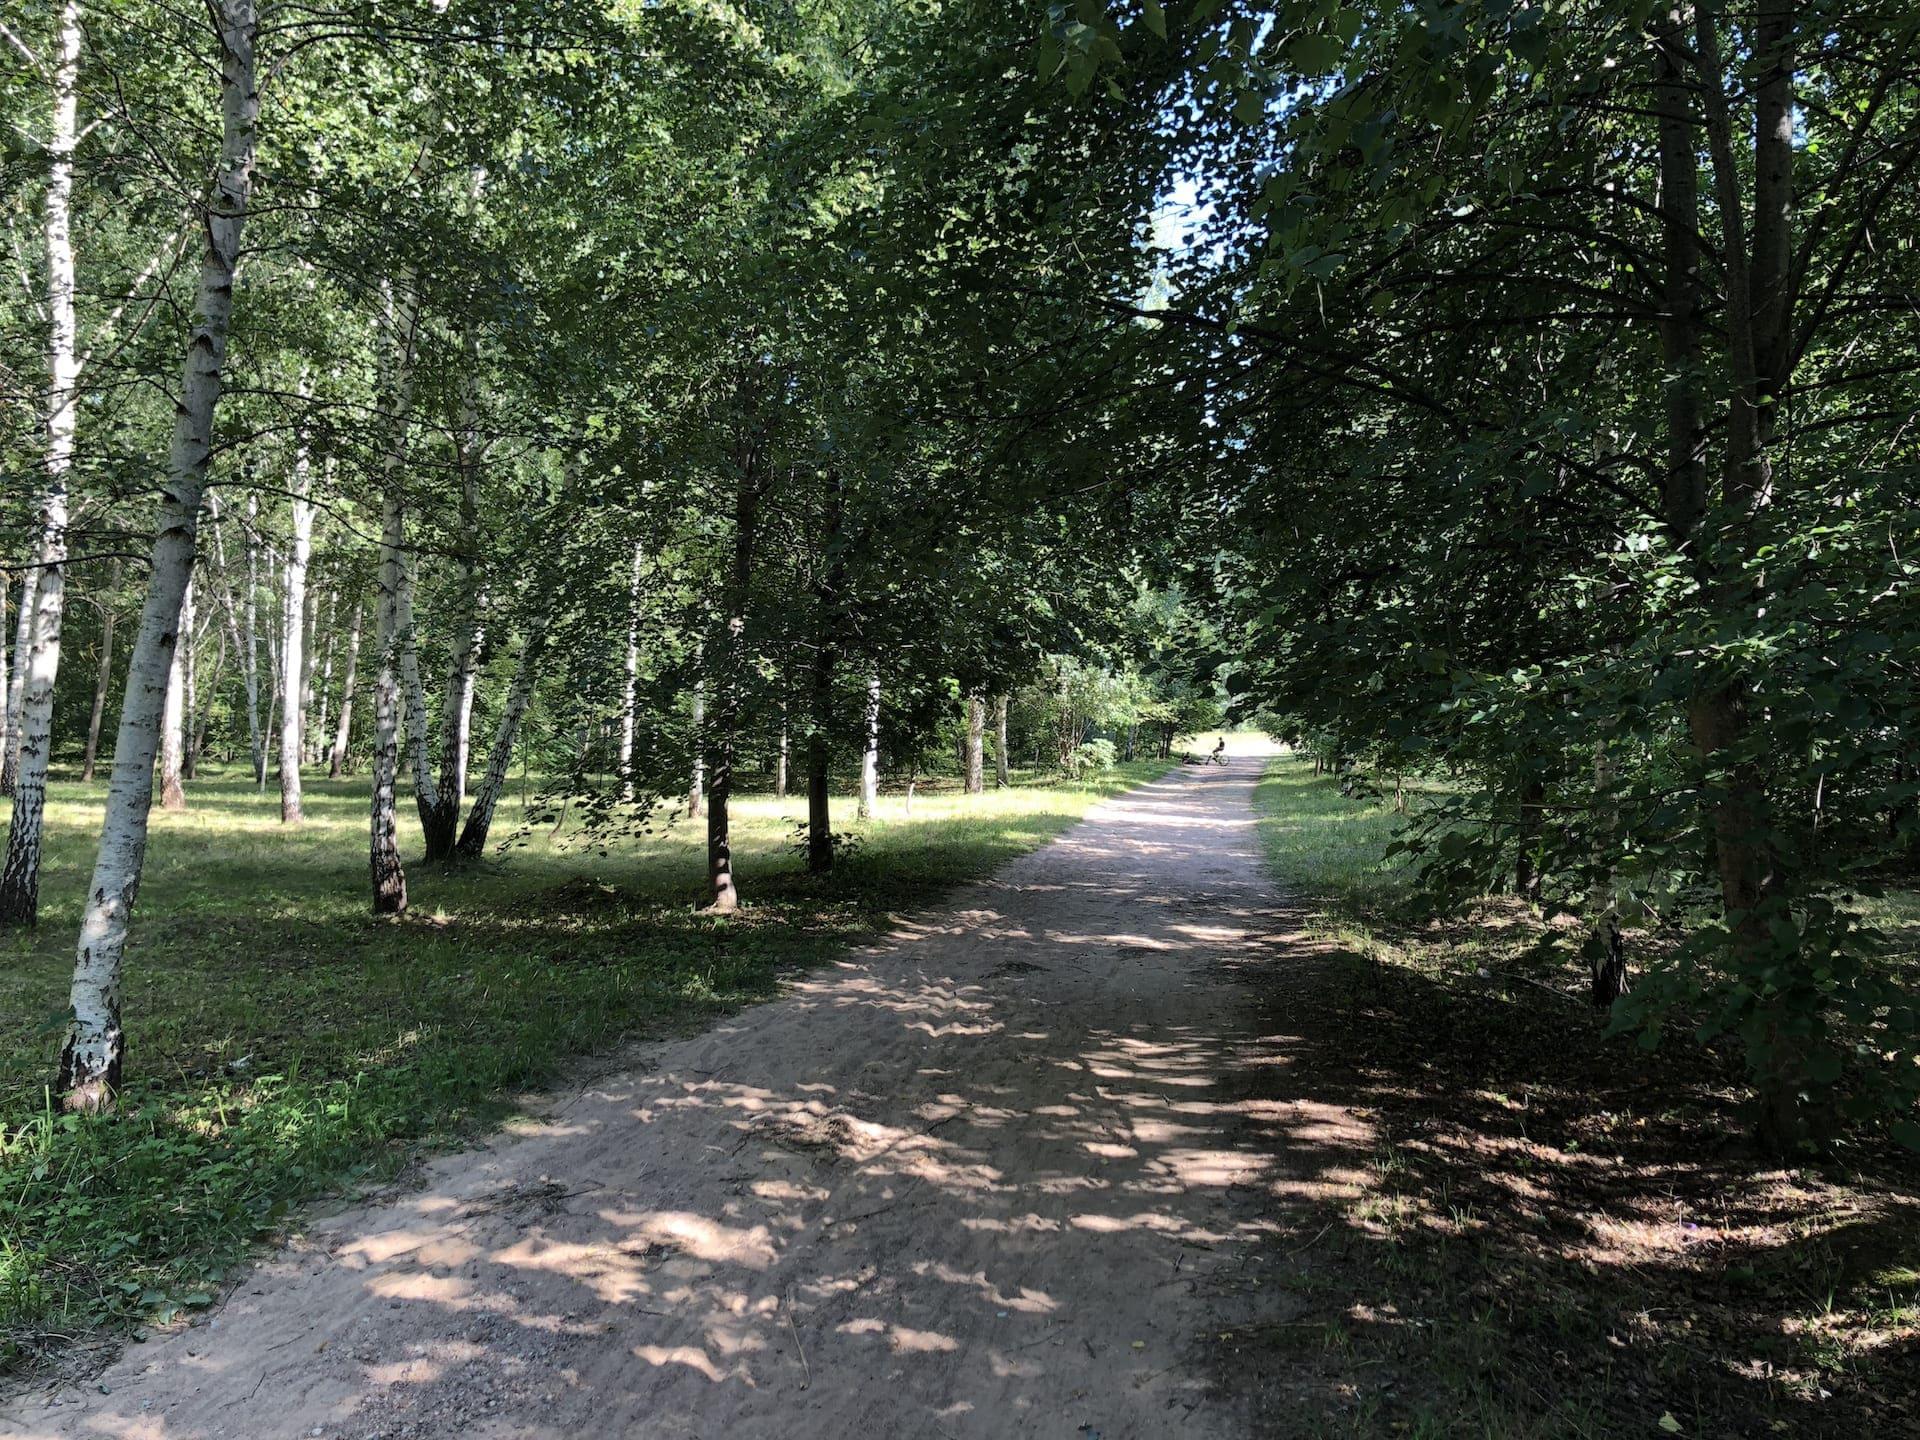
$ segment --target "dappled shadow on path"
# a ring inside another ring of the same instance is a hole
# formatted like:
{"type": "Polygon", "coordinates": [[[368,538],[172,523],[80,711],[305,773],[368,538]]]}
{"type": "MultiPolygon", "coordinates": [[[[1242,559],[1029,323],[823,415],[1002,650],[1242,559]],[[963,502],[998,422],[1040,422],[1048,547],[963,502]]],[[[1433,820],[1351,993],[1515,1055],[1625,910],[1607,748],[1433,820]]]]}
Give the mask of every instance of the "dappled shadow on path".
{"type": "Polygon", "coordinates": [[[1284,959],[1294,925],[1262,881],[1248,801],[1257,764],[1176,774],[1131,794],[941,914],[905,921],[885,944],[798,981],[784,998],[652,1053],[647,1064],[551,1107],[488,1150],[438,1163],[423,1191],[328,1224],[246,1286],[214,1331],[171,1337],[112,1376],[112,1396],[46,1412],[32,1422],[67,1433],[178,1437],[229,1434],[759,1436],[1100,1434],[1231,1433],[1243,1419],[1195,1365],[1218,1295],[1258,1281],[1246,1268],[1262,1242],[1296,1239],[1314,1207],[1360,1198],[1374,1141],[1353,1113],[1290,1089],[1307,1041],[1280,1016],[1252,1026],[1244,986],[1284,959]]]}

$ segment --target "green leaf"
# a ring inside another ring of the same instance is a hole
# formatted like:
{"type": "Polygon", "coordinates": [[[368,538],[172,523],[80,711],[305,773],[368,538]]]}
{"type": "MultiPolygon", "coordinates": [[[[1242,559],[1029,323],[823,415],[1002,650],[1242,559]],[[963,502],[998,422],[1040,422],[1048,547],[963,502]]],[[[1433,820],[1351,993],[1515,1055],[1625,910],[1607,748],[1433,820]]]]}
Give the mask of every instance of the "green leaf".
{"type": "Polygon", "coordinates": [[[1302,75],[1313,76],[1325,74],[1340,67],[1345,48],[1337,37],[1324,34],[1315,34],[1302,37],[1294,42],[1288,53],[1289,68],[1302,75]]]}

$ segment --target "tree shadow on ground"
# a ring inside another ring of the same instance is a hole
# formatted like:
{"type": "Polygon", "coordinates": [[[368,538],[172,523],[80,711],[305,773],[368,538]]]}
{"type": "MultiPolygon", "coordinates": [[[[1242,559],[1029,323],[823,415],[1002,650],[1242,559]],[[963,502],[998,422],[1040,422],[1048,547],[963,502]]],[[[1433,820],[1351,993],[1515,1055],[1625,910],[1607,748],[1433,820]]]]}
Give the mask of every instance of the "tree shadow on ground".
{"type": "Polygon", "coordinates": [[[1738,1089],[1710,1056],[1650,1055],[1603,1034],[1600,1020],[1545,993],[1502,994],[1453,986],[1407,968],[1327,950],[1264,987],[1266,1023],[1313,1039],[1296,1072],[1242,1071],[1274,1095],[1301,1090],[1354,1107],[1380,1135],[1367,1196],[1324,1214],[1322,1235],[1270,1242],[1257,1287],[1221,1296],[1220,1373],[1257,1393],[1271,1434],[1302,1434],[1302,1407],[1332,1389],[1343,1401],[1307,1429],[1324,1433],[1460,1435],[1894,1435],[1919,1428],[1920,1193],[1900,1156],[1855,1157],[1850,1167],[1780,1169],[1746,1142],[1738,1089]]]}

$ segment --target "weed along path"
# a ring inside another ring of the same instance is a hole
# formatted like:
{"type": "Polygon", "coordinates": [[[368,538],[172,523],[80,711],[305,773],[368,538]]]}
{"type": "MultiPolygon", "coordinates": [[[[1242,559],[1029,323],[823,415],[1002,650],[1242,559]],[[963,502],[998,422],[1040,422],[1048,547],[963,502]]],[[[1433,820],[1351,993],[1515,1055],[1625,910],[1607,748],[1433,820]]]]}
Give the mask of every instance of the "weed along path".
{"type": "Polygon", "coordinates": [[[1262,874],[1250,804],[1258,760],[1182,770],[1103,805],[1075,829],[893,936],[698,1037],[635,1049],[618,1076],[550,1102],[486,1147],[434,1161],[417,1191],[326,1219],[251,1274],[217,1313],[194,1327],[136,1344],[98,1380],[33,1397],[0,1424],[5,1436],[217,1437],[807,1437],[1230,1436],[1249,1432],[1249,1417],[1209,1384],[1217,1328],[1310,1203],[1352,1184],[1371,1143],[1359,1120],[1276,1087],[1297,1042],[1264,1033],[1254,995],[1287,961],[1286,918],[1262,874]]]}

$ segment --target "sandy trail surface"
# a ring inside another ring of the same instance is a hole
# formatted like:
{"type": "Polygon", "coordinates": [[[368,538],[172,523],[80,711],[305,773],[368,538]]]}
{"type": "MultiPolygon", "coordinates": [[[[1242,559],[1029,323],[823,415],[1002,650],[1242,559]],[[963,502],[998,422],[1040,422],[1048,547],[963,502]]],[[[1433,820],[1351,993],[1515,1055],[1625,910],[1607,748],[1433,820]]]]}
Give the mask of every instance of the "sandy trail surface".
{"type": "Polygon", "coordinates": [[[1272,1083],[1297,1056],[1271,1001],[1288,963],[1291,922],[1263,877],[1249,800],[1261,763],[1240,758],[1223,768],[1183,769],[1103,805],[1069,833],[896,934],[697,1037],[635,1048],[614,1077],[551,1099],[487,1146],[435,1160],[417,1191],[327,1218],[253,1272],[213,1317],[128,1349],[98,1380],[29,1397],[0,1420],[0,1436],[210,1437],[784,1437],[1205,1437],[1247,1434],[1251,1422],[1232,1388],[1211,1384],[1207,1344],[1264,1241],[1299,1222],[1304,1204],[1349,1185],[1368,1138],[1353,1116],[1272,1083]]]}

